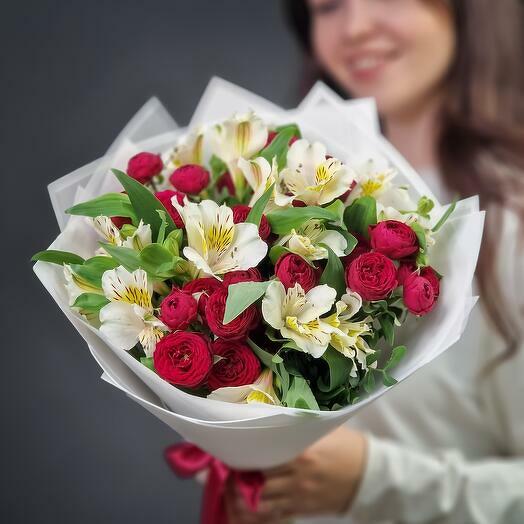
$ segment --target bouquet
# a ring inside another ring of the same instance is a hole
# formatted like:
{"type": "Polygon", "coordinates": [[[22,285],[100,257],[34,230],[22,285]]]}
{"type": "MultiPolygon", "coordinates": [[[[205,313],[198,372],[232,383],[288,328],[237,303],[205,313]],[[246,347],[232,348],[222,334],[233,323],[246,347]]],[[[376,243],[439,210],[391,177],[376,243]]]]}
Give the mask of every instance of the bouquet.
{"type": "Polygon", "coordinates": [[[475,300],[470,291],[484,221],[475,198],[442,206],[408,165],[377,132],[375,110],[371,101],[344,102],[319,84],[296,111],[287,112],[223,81],[212,81],[188,129],[179,130],[156,101],[150,102],[133,120],[106,157],[53,184],[50,189],[55,210],[65,229],[49,249],[34,255],[36,273],[86,341],[104,371],[104,378],[200,447],[236,469],[262,468],[285,462],[454,343],[459,338],[475,300]]]}

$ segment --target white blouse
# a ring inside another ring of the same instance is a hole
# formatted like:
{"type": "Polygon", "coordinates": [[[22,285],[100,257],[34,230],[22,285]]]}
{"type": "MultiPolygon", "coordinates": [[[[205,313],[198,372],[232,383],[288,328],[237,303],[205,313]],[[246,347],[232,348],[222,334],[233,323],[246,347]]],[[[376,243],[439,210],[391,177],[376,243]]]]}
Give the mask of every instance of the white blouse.
{"type": "MultiPolygon", "coordinates": [[[[368,459],[361,485],[348,515],[337,518],[304,519],[298,522],[330,524],[339,523],[380,524],[384,523],[497,524],[524,524],[524,342],[517,355],[497,366],[486,376],[479,375],[504,348],[504,343],[494,329],[480,302],[475,307],[461,340],[437,359],[414,374],[350,420],[348,425],[368,433],[368,459]]],[[[504,248],[497,262],[501,273],[506,278],[511,302],[522,314],[524,310],[524,257],[517,255],[517,238],[518,220],[507,211],[501,236],[504,248]]],[[[438,198],[449,200],[442,187],[436,172],[422,174],[438,198]]]]}

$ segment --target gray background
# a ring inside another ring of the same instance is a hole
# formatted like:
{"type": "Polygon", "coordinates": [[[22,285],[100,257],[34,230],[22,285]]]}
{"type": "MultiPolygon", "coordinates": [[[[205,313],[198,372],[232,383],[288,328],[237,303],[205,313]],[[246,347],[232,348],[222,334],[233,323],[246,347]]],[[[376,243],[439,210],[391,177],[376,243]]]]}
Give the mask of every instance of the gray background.
{"type": "Polygon", "coordinates": [[[99,378],[100,371],[83,342],[31,272],[30,254],[46,247],[58,232],[46,188],[49,182],[102,155],[133,113],[152,95],[158,95],[179,123],[186,124],[210,76],[220,75],[287,107],[295,103],[300,67],[300,54],[284,25],[279,0],[109,2],[72,0],[3,2],[0,17],[1,94],[0,161],[2,172],[1,214],[2,248],[2,367],[0,384],[3,403],[1,433],[2,445],[0,522],[10,523],[143,523],[197,523],[200,489],[191,481],[182,481],[173,476],[162,460],[163,448],[177,439],[174,432],[99,378]]]}

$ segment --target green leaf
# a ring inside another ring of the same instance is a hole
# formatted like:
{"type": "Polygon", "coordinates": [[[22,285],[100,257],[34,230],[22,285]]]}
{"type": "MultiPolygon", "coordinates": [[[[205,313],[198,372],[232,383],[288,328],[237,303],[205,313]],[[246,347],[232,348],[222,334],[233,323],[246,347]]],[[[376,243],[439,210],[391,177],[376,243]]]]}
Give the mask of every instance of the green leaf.
{"type": "Polygon", "coordinates": [[[77,307],[85,311],[93,312],[97,312],[103,307],[109,303],[109,300],[104,296],[99,294],[93,293],[84,293],[79,295],[75,301],[72,307],[77,307]]]}
{"type": "Polygon", "coordinates": [[[279,364],[283,362],[283,358],[280,355],[276,354],[272,356],[272,362],[276,364],[279,364]]]}
{"type": "Polygon", "coordinates": [[[138,221],[136,215],[128,195],[121,193],[107,193],[88,201],[77,204],[66,210],[67,214],[93,217],[102,216],[100,215],[111,217],[116,216],[129,217],[134,222],[138,221]]]}
{"type": "Polygon", "coordinates": [[[292,407],[304,409],[310,409],[319,410],[318,404],[311,390],[309,385],[305,379],[301,377],[294,376],[288,390],[285,398],[285,402],[288,407],[292,407]]]}
{"type": "Polygon", "coordinates": [[[274,138],[271,143],[260,152],[258,156],[262,156],[268,161],[271,166],[273,157],[277,157],[277,163],[279,170],[284,168],[286,164],[286,157],[289,147],[288,143],[294,134],[295,130],[295,125],[288,125],[290,126],[283,127],[274,138]]]}
{"type": "Polygon", "coordinates": [[[168,273],[174,268],[176,261],[174,256],[168,249],[157,243],[153,243],[148,245],[140,252],[139,256],[144,268],[148,268],[153,272],[157,274],[168,273]]]}
{"type": "Polygon", "coordinates": [[[32,256],[31,261],[40,261],[52,263],[60,265],[67,264],[84,264],[84,259],[78,255],[70,252],[55,250],[44,250],[46,251],[41,251],[32,256]]]}
{"type": "Polygon", "coordinates": [[[153,357],[142,357],[141,356],[140,361],[144,366],[148,367],[151,371],[156,372],[154,365],[154,361],[153,357]]]}
{"type": "Polygon", "coordinates": [[[394,347],[389,358],[383,369],[385,372],[396,366],[399,362],[405,355],[407,350],[406,346],[402,345],[394,347]]]}
{"type": "Polygon", "coordinates": [[[457,202],[455,199],[448,207],[444,213],[433,228],[432,227],[432,232],[436,232],[442,227],[449,217],[452,214],[456,207],[457,202]]]}
{"type": "Polygon", "coordinates": [[[388,374],[387,371],[383,370],[382,372],[383,382],[384,386],[389,387],[390,387],[394,385],[398,382],[395,378],[388,374]]]}
{"type": "Polygon", "coordinates": [[[270,212],[266,215],[271,227],[273,233],[281,235],[289,233],[293,229],[297,229],[306,222],[311,219],[317,219],[336,222],[339,218],[335,212],[328,209],[315,206],[308,206],[306,207],[293,207],[275,210],[270,212]]]}
{"type": "Polygon", "coordinates": [[[165,233],[167,225],[167,215],[166,211],[162,210],[156,210],[159,215],[161,219],[161,225],[158,232],[157,241],[159,244],[163,244],[165,237],[165,233]]]}
{"type": "Polygon", "coordinates": [[[153,239],[157,239],[162,223],[162,218],[157,211],[162,211],[166,213],[166,217],[167,225],[165,230],[167,234],[176,229],[176,226],[165,208],[159,200],[144,186],[123,172],[115,169],[112,170],[124,188],[128,195],[138,220],[142,219],[145,224],[149,224],[151,228],[153,239]]]}
{"type": "Polygon", "coordinates": [[[329,246],[322,244],[322,245],[328,252],[328,260],[320,279],[320,284],[326,284],[336,290],[338,299],[344,292],[345,294],[346,288],[343,264],[340,259],[329,246]]]}
{"type": "Polygon", "coordinates": [[[293,136],[297,136],[295,137],[300,138],[302,137],[301,132],[299,126],[295,123],[290,123],[292,124],[287,124],[279,126],[276,127],[274,131],[279,132],[285,129],[292,129],[293,131],[293,136]]]}
{"type": "Polygon", "coordinates": [[[362,385],[364,389],[367,393],[371,393],[375,387],[375,379],[374,374],[372,369],[368,369],[368,371],[363,380],[362,385]]]}
{"type": "Polygon", "coordinates": [[[329,375],[328,381],[322,380],[318,385],[320,390],[324,392],[332,391],[347,383],[351,370],[353,366],[353,362],[331,346],[330,345],[321,358],[327,363],[329,375]]]}
{"type": "Polygon", "coordinates": [[[248,338],[247,341],[248,344],[259,359],[265,367],[269,368],[276,372],[277,369],[275,365],[279,363],[273,361],[274,355],[264,350],[258,346],[255,342],[248,338]]]}
{"type": "Polygon", "coordinates": [[[347,207],[344,213],[344,222],[349,232],[357,233],[366,238],[369,238],[368,227],[377,223],[376,200],[370,196],[364,196],[353,201],[349,207],[347,207]]]}
{"type": "Polygon", "coordinates": [[[419,244],[420,249],[423,253],[425,251],[427,246],[426,237],[424,229],[419,223],[415,222],[409,225],[409,226],[415,233],[417,237],[419,244]]]}
{"type": "Polygon", "coordinates": [[[210,163],[211,172],[212,178],[212,182],[214,183],[228,170],[227,166],[218,156],[212,155],[209,163],[210,163]]]}
{"type": "Polygon", "coordinates": [[[339,225],[345,229],[346,226],[345,226],[343,218],[346,207],[343,202],[339,199],[334,200],[333,202],[324,208],[332,212],[337,215],[338,219],[339,225]]]}
{"type": "Polygon", "coordinates": [[[223,324],[227,324],[233,320],[252,304],[262,297],[271,282],[267,281],[268,282],[242,282],[230,285],[228,288],[228,295],[226,301],[226,307],[223,320],[223,324]]]}
{"type": "Polygon", "coordinates": [[[422,196],[419,200],[417,204],[417,213],[421,216],[426,217],[424,218],[429,218],[429,214],[434,207],[434,202],[430,198],[426,196],[422,196]]]}
{"type": "Polygon", "coordinates": [[[74,274],[82,281],[96,288],[101,288],[101,278],[106,271],[116,268],[119,265],[118,262],[109,257],[103,256],[97,256],[87,260],[82,264],[72,264],[70,267],[74,274]]]}
{"type": "Polygon", "coordinates": [[[382,329],[385,340],[391,345],[394,343],[394,320],[388,315],[379,315],[379,322],[382,329]]]}
{"type": "Polygon", "coordinates": [[[267,204],[273,193],[274,186],[274,182],[256,202],[250,211],[246,219],[246,222],[256,224],[254,225],[259,226],[262,218],[262,216],[267,204]]]}

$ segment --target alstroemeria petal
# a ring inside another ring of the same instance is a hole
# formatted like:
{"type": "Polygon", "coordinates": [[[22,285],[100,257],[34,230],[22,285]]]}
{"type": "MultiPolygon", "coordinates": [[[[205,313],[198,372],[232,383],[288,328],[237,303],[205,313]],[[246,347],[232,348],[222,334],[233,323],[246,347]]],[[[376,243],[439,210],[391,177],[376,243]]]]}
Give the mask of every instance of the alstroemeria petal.
{"type": "Polygon", "coordinates": [[[280,281],[274,280],[268,287],[262,302],[262,315],[266,322],[275,329],[280,329],[284,324],[283,312],[282,311],[284,301],[286,297],[286,292],[283,285],[280,281]]]}
{"type": "Polygon", "coordinates": [[[336,298],[336,290],[326,284],[324,284],[315,287],[306,293],[305,298],[306,303],[298,315],[299,322],[306,323],[328,312],[332,308],[336,298]]]}
{"type": "Polygon", "coordinates": [[[136,315],[133,304],[122,302],[111,302],[105,306],[100,310],[99,317],[102,324],[100,330],[118,349],[129,350],[136,345],[139,340],[140,333],[144,330],[145,324],[142,318],[136,315]]]}
{"type": "Polygon", "coordinates": [[[137,269],[131,273],[121,266],[103,273],[102,280],[102,288],[106,297],[112,301],[124,302],[130,304],[136,304],[147,310],[152,308],[151,300],[152,290],[152,283],[148,282],[147,273],[141,269],[137,269]]]}

